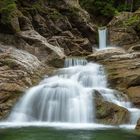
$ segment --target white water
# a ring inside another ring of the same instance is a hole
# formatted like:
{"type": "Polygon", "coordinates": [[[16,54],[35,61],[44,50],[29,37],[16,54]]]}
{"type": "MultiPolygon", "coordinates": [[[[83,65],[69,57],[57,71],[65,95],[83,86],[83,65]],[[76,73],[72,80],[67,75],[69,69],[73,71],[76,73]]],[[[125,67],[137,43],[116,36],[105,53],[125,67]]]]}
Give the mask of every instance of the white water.
{"type": "MultiPolygon", "coordinates": [[[[91,70],[87,71],[83,65],[82,64],[87,62],[84,60],[80,60],[78,66],[78,61],[73,63],[69,62],[70,61],[66,62],[65,66],[73,65],[73,64],[77,66],[60,69],[56,75],[52,77],[44,79],[39,85],[30,89],[17,104],[11,114],[8,120],[14,122],[28,122],[35,121],[54,122],[75,123],[92,123],[94,120],[94,108],[93,103],[92,90],[83,86],[81,83],[85,81],[85,80],[81,78],[85,78],[81,75],[84,72],[91,72],[91,70]]],[[[90,64],[87,68],[91,68],[90,64]]]]}
{"type": "Polygon", "coordinates": [[[106,27],[102,27],[98,29],[99,37],[99,49],[105,49],[107,46],[107,28],[106,27]]]}
{"type": "Polygon", "coordinates": [[[95,124],[96,120],[94,102],[94,91],[98,91],[106,101],[112,102],[129,110],[131,116],[130,120],[130,124],[119,126],[124,128],[134,128],[137,120],[140,116],[140,110],[136,108],[133,108],[131,103],[127,101],[125,97],[118,92],[118,91],[107,88],[107,79],[103,68],[101,65],[94,63],[89,63],[84,59],[71,59],[73,58],[65,60],[65,68],[58,70],[56,74],[52,77],[46,78],[38,85],[28,90],[24,96],[20,100],[16,105],[12,111],[8,119],[5,123],[1,123],[0,125],[4,126],[7,125],[11,126],[13,123],[15,127],[20,125],[25,126],[50,126],[55,127],[59,126],[73,128],[105,128],[111,126],[107,126],[99,124],[95,124]]]}

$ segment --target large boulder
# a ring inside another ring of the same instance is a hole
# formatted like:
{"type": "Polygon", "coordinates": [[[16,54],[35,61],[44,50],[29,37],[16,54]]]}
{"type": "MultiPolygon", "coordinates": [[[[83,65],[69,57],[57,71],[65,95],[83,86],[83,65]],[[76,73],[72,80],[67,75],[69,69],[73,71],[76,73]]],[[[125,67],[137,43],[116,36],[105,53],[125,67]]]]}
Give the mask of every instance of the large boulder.
{"type": "Polygon", "coordinates": [[[29,53],[21,50],[17,50],[17,49],[11,46],[7,46],[0,44],[0,119],[6,117],[9,112],[11,108],[14,104],[23,91],[24,91],[29,87],[33,85],[38,82],[41,78],[43,73],[45,72],[45,68],[43,65],[36,57],[29,53]]]}
{"type": "Polygon", "coordinates": [[[98,93],[96,90],[95,99],[94,98],[95,102],[96,114],[96,119],[98,120],[95,120],[99,123],[101,123],[109,125],[118,125],[128,123],[130,118],[129,111],[126,109],[122,107],[110,102],[105,100],[101,95],[99,91],[98,93]]]}
{"type": "Polygon", "coordinates": [[[116,55],[112,56],[112,57],[101,62],[102,63],[105,65],[107,72],[109,80],[109,84],[110,83],[112,87],[118,88],[120,90],[125,90],[130,87],[133,86],[140,85],[140,78],[139,74],[140,70],[139,64],[140,58],[140,53],[133,53],[129,54],[125,53],[127,54],[116,55]]]}
{"type": "Polygon", "coordinates": [[[137,122],[136,128],[139,132],[140,130],[140,118],[137,122]]]}
{"type": "Polygon", "coordinates": [[[51,45],[52,44],[49,44],[47,40],[37,32],[34,30],[26,30],[28,31],[23,31],[18,33],[18,34],[20,37],[26,39],[24,40],[28,40],[35,43],[43,46],[50,51],[48,51],[49,53],[48,52],[48,56],[50,52],[51,54],[52,52],[56,54],[54,55],[58,55],[60,58],[64,58],[65,56],[64,52],[63,51],[60,47],[51,45]]]}
{"type": "Polygon", "coordinates": [[[0,34],[0,41],[3,42],[4,45],[12,45],[18,49],[24,50],[36,56],[41,62],[46,63],[46,65],[51,63],[51,67],[52,66],[56,67],[56,62],[61,62],[61,65],[58,67],[63,67],[65,55],[64,51],[63,51],[64,49],[58,46],[50,44],[47,40],[47,39],[42,36],[37,32],[34,30],[28,30],[24,31],[20,31],[16,36],[12,35],[4,34],[0,34]],[[55,64],[53,65],[53,63],[55,60],[55,64]]]}
{"type": "Polygon", "coordinates": [[[97,62],[104,65],[108,78],[109,85],[110,87],[118,90],[123,92],[129,96],[131,101],[136,105],[138,106],[139,105],[138,100],[139,95],[138,94],[138,90],[132,90],[134,87],[134,89],[138,89],[140,85],[140,52],[138,51],[134,51],[130,53],[128,53],[124,51],[117,51],[119,50],[114,48],[113,50],[108,49],[104,51],[105,50],[98,51],[98,52],[88,56],[87,57],[88,60],[91,61],[97,62]],[[137,102],[136,100],[137,97],[137,102]]]}

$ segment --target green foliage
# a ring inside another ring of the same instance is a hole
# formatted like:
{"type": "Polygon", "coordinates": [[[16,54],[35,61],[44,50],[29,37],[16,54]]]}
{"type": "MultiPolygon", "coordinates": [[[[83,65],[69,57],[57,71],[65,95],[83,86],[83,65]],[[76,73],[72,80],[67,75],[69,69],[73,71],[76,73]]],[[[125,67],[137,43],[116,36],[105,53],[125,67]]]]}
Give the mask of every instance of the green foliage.
{"type": "Polygon", "coordinates": [[[14,4],[15,4],[16,0],[0,0],[0,9],[5,8],[9,5],[14,4]]]}
{"type": "Polygon", "coordinates": [[[17,8],[16,9],[16,5],[15,1],[17,0],[0,0],[0,14],[2,15],[1,18],[2,16],[1,21],[4,25],[5,24],[10,22],[10,20],[14,14],[14,13],[17,8]]]}
{"type": "Polygon", "coordinates": [[[85,8],[91,15],[95,15],[96,16],[101,15],[109,17],[111,17],[116,13],[116,9],[114,8],[113,3],[114,0],[81,0],[80,3],[81,1],[81,6],[85,8]]]}
{"type": "Polygon", "coordinates": [[[54,10],[52,10],[49,15],[51,19],[56,20],[61,18],[62,16],[58,11],[54,10]]]}
{"type": "Polygon", "coordinates": [[[94,6],[95,10],[94,12],[98,14],[99,11],[99,14],[106,16],[112,17],[115,13],[115,8],[113,6],[113,1],[111,0],[102,1],[102,2],[99,0],[95,1],[95,3],[96,9],[94,6]]]}
{"type": "Polygon", "coordinates": [[[123,21],[123,25],[125,26],[129,26],[134,25],[134,24],[139,22],[140,21],[140,17],[136,15],[131,17],[125,21],[123,21]]]}
{"type": "Polygon", "coordinates": [[[43,12],[44,12],[44,7],[43,9],[44,1],[45,0],[39,0],[37,1],[36,1],[31,4],[29,4],[31,8],[32,8],[38,11],[43,12]]]}
{"type": "Polygon", "coordinates": [[[140,0],[80,0],[80,2],[81,6],[85,8],[91,15],[98,16],[104,16],[108,18],[109,18],[117,14],[122,11],[129,11],[136,10],[138,8],[138,4],[140,7],[140,0]]]}

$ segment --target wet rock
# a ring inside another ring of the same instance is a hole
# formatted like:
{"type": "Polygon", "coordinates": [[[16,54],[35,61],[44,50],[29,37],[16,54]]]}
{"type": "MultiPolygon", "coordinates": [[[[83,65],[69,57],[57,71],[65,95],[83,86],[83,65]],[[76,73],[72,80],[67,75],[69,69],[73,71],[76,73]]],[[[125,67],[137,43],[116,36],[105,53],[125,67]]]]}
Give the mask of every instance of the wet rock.
{"type": "Polygon", "coordinates": [[[140,43],[136,44],[130,47],[128,51],[131,52],[138,51],[139,53],[140,49],[140,44],[138,44],[140,43]]]}
{"type": "Polygon", "coordinates": [[[139,95],[140,77],[140,55],[139,51],[134,51],[130,53],[126,52],[123,50],[116,49],[114,48],[115,49],[100,50],[96,52],[91,55],[87,56],[87,59],[91,61],[97,62],[103,65],[105,68],[107,74],[109,86],[110,87],[117,90],[121,91],[127,95],[132,103],[136,106],[138,107],[140,106],[139,101],[139,95]]]}
{"type": "Polygon", "coordinates": [[[113,50],[108,50],[108,49],[104,51],[98,51],[97,53],[93,53],[92,55],[87,56],[87,59],[91,61],[95,61],[100,63],[104,65],[106,69],[110,85],[112,86],[110,87],[116,88],[120,90],[125,90],[131,86],[135,86],[140,84],[140,78],[139,74],[140,70],[140,53],[138,52],[128,53],[124,51],[119,51],[114,48],[113,50]]]}
{"type": "Polygon", "coordinates": [[[139,132],[140,130],[140,118],[137,122],[136,128],[139,132]]]}
{"type": "Polygon", "coordinates": [[[139,53],[130,53],[132,54],[127,54],[112,56],[113,57],[109,59],[103,62],[103,63],[105,66],[108,73],[108,76],[110,84],[114,87],[116,87],[121,90],[123,89],[125,90],[131,86],[135,86],[140,84],[140,78],[139,74],[140,70],[140,65],[139,61],[140,61],[139,53]]]}
{"type": "Polygon", "coordinates": [[[115,125],[124,124],[129,122],[129,111],[126,109],[113,103],[103,100],[105,99],[101,96],[100,92],[97,92],[96,90],[95,98],[96,114],[97,122],[100,123],[111,125],[115,125]]]}

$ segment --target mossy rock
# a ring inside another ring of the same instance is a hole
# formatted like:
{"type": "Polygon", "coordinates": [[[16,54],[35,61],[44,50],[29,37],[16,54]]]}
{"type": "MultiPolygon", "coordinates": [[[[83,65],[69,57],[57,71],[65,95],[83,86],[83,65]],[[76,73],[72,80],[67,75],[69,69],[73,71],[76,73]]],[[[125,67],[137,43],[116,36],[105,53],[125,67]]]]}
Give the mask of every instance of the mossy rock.
{"type": "Polygon", "coordinates": [[[129,122],[129,116],[130,118],[129,114],[128,110],[127,110],[124,108],[113,103],[106,101],[100,96],[97,97],[97,95],[95,99],[96,109],[96,114],[97,122],[100,123],[106,124],[109,125],[117,125],[124,124],[129,122]]]}
{"type": "Polygon", "coordinates": [[[1,61],[3,65],[6,65],[11,68],[14,69],[18,67],[18,63],[17,65],[16,62],[15,62],[11,59],[6,59],[2,61],[1,61]]]}
{"type": "Polygon", "coordinates": [[[140,21],[140,17],[136,15],[134,15],[132,16],[126,20],[124,21],[122,21],[122,23],[124,27],[133,26],[137,25],[140,21]]]}
{"type": "Polygon", "coordinates": [[[5,33],[7,31],[10,33],[15,33],[20,31],[20,27],[19,23],[18,18],[23,16],[23,14],[18,10],[17,5],[15,2],[17,1],[15,0],[0,0],[0,13],[1,17],[0,26],[1,26],[0,31],[5,33]],[[5,29],[6,28],[8,29],[5,29]]]}

